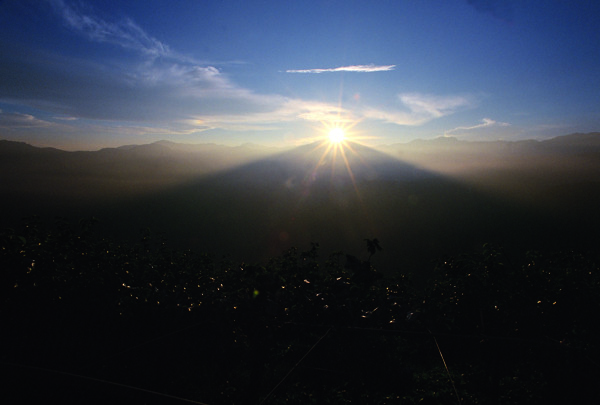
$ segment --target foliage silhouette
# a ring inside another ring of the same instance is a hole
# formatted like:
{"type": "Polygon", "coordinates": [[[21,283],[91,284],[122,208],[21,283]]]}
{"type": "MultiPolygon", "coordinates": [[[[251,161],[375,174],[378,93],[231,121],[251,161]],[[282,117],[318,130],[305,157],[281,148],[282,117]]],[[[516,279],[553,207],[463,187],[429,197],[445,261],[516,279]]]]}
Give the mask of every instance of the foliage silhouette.
{"type": "Polygon", "coordinates": [[[381,251],[382,249],[379,244],[379,242],[377,238],[375,238],[371,240],[369,239],[365,239],[365,240],[367,244],[367,251],[368,249],[370,255],[369,256],[367,260],[368,263],[372,257],[377,251],[381,251]]]}

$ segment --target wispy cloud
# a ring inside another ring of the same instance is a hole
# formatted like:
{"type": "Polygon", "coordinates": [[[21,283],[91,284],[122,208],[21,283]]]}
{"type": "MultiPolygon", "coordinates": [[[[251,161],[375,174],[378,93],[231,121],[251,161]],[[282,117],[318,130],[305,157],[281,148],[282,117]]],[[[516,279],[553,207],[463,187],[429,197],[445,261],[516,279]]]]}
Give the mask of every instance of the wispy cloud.
{"type": "MultiPolygon", "coordinates": [[[[196,116],[242,116],[275,110],[281,104],[283,97],[257,94],[236,85],[216,67],[200,63],[171,49],[168,45],[149,34],[131,19],[111,20],[101,17],[87,3],[62,0],[48,0],[65,26],[93,42],[114,45],[141,55],[143,59],[136,65],[105,65],[101,62],[83,62],[58,55],[44,54],[31,55],[31,51],[10,52],[13,56],[13,76],[0,81],[0,89],[26,100],[28,104],[38,108],[43,104],[48,105],[47,97],[52,97],[51,112],[71,117],[108,121],[113,120],[159,125],[176,122],[187,125],[197,122],[196,116]],[[43,83],[32,81],[23,89],[16,89],[14,83],[22,82],[19,71],[32,70],[40,72],[33,77],[44,77],[43,83]],[[48,90],[43,93],[35,90],[41,86],[48,90]]],[[[149,128],[144,124],[139,128],[149,128]]]]}
{"type": "Polygon", "coordinates": [[[511,124],[504,122],[499,122],[489,118],[482,118],[481,123],[471,126],[462,126],[458,127],[445,131],[445,135],[458,132],[467,131],[471,131],[483,128],[494,127],[507,127],[511,124]]]}
{"type": "Polygon", "coordinates": [[[399,125],[408,126],[420,125],[423,121],[414,116],[409,113],[401,111],[393,111],[377,108],[367,107],[362,110],[361,114],[365,119],[369,119],[383,121],[387,123],[391,123],[399,125]]]}
{"type": "Polygon", "coordinates": [[[92,41],[103,43],[108,43],[119,46],[126,49],[130,49],[152,57],[165,56],[173,56],[172,52],[166,44],[149,35],[131,19],[127,19],[117,22],[113,22],[107,21],[92,13],[72,4],[68,4],[62,0],[49,0],[53,7],[68,27],[87,36],[92,41]]]}
{"type": "MultiPolygon", "coordinates": [[[[162,134],[185,135],[213,129],[256,131],[290,128],[289,124],[304,126],[308,123],[339,121],[356,122],[368,120],[381,121],[402,125],[418,125],[472,106],[472,100],[465,96],[443,96],[415,93],[398,94],[395,105],[378,108],[361,104],[345,107],[325,101],[285,97],[279,94],[261,94],[238,85],[222,70],[180,55],[166,44],[150,35],[130,19],[115,21],[100,17],[85,3],[62,0],[48,0],[67,27],[92,42],[117,46],[136,55],[135,62],[131,63],[132,58],[125,58],[121,62],[73,58],[62,54],[23,48],[0,42],[0,54],[7,56],[0,82],[1,101],[37,110],[40,117],[55,117],[50,121],[44,121],[27,114],[0,114],[0,124],[5,128],[32,128],[46,124],[57,133],[86,134],[91,137],[98,133],[158,137],[162,134]]],[[[368,65],[346,66],[326,69],[287,70],[291,73],[358,72],[392,71],[396,65],[368,65]]]]}
{"type": "Polygon", "coordinates": [[[46,127],[51,126],[51,123],[37,118],[32,115],[28,114],[18,113],[5,113],[0,110],[0,129],[5,129],[35,128],[46,127]]]}
{"type": "Polygon", "coordinates": [[[351,112],[340,107],[334,104],[322,102],[297,99],[289,99],[277,96],[264,96],[263,105],[264,109],[259,111],[248,111],[236,114],[228,113],[204,115],[199,116],[196,122],[212,127],[216,127],[230,129],[253,129],[258,130],[263,129],[267,129],[266,125],[297,121],[324,122],[356,121],[358,117],[352,116],[351,112]]]}
{"type": "Polygon", "coordinates": [[[415,93],[405,93],[398,96],[400,100],[411,112],[415,116],[427,120],[440,117],[451,114],[462,108],[468,107],[473,103],[470,99],[464,96],[443,96],[415,93]]]}
{"type": "Polygon", "coordinates": [[[338,72],[367,72],[365,73],[373,72],[390,71],[394,69],[396,65],[379,65],[370,64],[366,65],[355,65],[332,68],[303,69],[291,70],[286,70],[286,73],[315,73],[338,72]]]}
{"type": "Polygon", "coordinates": [[[401,104],[401,108],[397,109],[385,109],[367,108],[363,109],[362,114],[365,118],[375,119],[400,125],[411,126],[421,125],[431,120],[452,114],[463,109],[472,107],[474,104],[473,100],[468,96],[454,95],[445,96],[417,93],[403,93],[398,95],[398,99],[401,104]]]}

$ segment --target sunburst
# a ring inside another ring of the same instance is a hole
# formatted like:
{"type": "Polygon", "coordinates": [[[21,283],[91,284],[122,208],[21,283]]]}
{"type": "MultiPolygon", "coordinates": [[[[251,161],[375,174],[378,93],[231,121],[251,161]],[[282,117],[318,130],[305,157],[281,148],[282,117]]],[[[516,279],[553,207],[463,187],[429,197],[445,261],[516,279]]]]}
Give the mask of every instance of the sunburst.
{"type": "Polygon", "coordinates": [[[334,144],[339,144],[337,143],[345,142],[344,141],[346,137],[344,129],[340,127],[333,127],[333,128],[329,130],[328,137],[330,142],[334,144]]]}
{"type": "Polygon", "coordinates": [[[338,157],[342,159],[344,166],[357,194],[360,199],[360,194],[357,187],[355,177],[348,158],[349,154],[358,155],[353,145],[360,137],[351,129],[358,123],[341,120],[329,122],[322,122],[322,126],[318,131],[323,134],[322,139],[317,148],[318,149],[323,148],[323,152],[315,168],[315,172],[329,157],[332,162],[332,177],[334,174],[338,157]]]}

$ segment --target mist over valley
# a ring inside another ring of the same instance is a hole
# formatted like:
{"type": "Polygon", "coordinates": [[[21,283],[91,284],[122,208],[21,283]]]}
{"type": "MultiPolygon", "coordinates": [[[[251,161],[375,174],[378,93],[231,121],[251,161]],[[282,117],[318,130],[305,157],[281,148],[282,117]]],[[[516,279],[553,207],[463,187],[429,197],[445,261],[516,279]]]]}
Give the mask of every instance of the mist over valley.
{"type": "Polygon", "coordinates": [[[470,142],[447,138],[390,145],[375,149],[349,142],[340,150],[319,142],[285,150],[250,145],[228,147],[212,144],[187,145],[163,141],[144,145],[133,145],[90,152],[69,152],[8,141],[0,142],[2,226],[18,227],[23,218],[37,215],[51,221],[57,216],[74,220],[92,216],[99,219],[98,227],[109,237],[136,241],[142,228],[164,237],[168,245],[248,262],[262,262],[294,246],[304,251],[317,242],[325,254],[339,251],[365,258],[368,254],[364,240],[378,238],[383,249],[374,260],[377,268],[387,273],[419,271],[431,267],[434,260],[471,251],[489,242],[514,250],[573,248],[590,249],[598,240],[600,190],[600,133],[570,135],[542,141],[498,142],[470,142]]]}

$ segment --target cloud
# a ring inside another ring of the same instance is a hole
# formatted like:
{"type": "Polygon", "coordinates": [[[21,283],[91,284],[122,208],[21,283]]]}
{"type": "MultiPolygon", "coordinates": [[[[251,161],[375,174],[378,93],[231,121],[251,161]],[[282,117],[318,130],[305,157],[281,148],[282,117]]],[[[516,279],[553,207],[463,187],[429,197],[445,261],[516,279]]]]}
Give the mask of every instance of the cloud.
{"type": "Polygon", "coordinates": [[[248,100],[248,91],[236,88],[217,68],[157,60],[149,61],[136,65],[107,65],[102,62],[86,61],[48,52],[36,51],[0,43],[0,53],[11,56],[3,62],[3,73],[0,77],[0,96],[5,103],[26,105],[56,115],[86,119],[152,122],[183,119],[204,112],[211,112],[228,107],[226,102],[231,102],[230,108],[239,111],[254,108],[248,100]]]}
{"type": "Polygon", "coordinates": [[[447,131],[445,131],[445,135],[457,132],[466,131],[470,131],[483,128],[492,127],[507,127],[511,124],[504,122],[499,122],[489,118],[482,118],[481,123],[471,126],[465,126],[457,127],[447,131]]]}
{"type": "Polygon", "coordinates": [[[149,35],[131,19],[127,19],[117,22],[109,22],[89,12],[86,13],[81,7],[69,4],[62,0],[49,0],[54,9],[68,27],[83,34],[93,41],[103,43],[108,43],[119,46],[126,49],[130,49],[152,57],[165,56],[173,56],[173,53],[167,45],[149,35]]]}
{"type": "Polygon", "coordinates": [[[352,116],[352,114],[347,110],[336,104],[321,102],[302,100],[294,99],[296,100],[287,100],[285,104],[278,111],[291,117],[294,116],[303,120],[317,122],[339,122],[354,121],[358,118],[352,116]]]}
{"type": "MultiPolygon", "coordinates": [[[[330,102],[286,97],[278,94],[260,94],[236,84],[220,69],[180,55],[167,45],[143,31],[136,23],[129,19],[113,22],[97,16],[79,1],[76,6],[64,0],[49,0],[66,26],[93,42],[116,45],[137,55],[135,63],[129,58],[110,61],[74,58],[63,54],[30,49],[0,42],[0,54],[8,56],[4,59],[0,79],[0,101],[8,104],[36,109],[41,117],[53,116],[55,122],[48,121],[49,129],[92,135],[104,132],[110,135],[124,134],[139,135],[177,134],[184,135],[216,128],[242,131],[251,130],[258,131],[284,128],[283,123],[291,123],[378,120],[401,125],[418,125],[471,106],[471,100],[464,96],[441,96],[407,92],[397,96],[398,106],[382,109],[355,104],[351,109],[330,102]]],[[[369,65],[346,66],[328,69],[288,70],[292,73],[353,72],[393,71],[395,65],[369,65]]],[[[14,127],[29,128],[46,122],[25,114],[9,116],[4,114],[2,121],[3,128],[14,127]]]]}
{"type": "Polygon", "coordinates": [[[340,107],[324,102],[289,98],[275,94],[260,94],[238,86],[216,67],[198,65],[181,61],[156,59],[143,62],[136,66],[112,64],[108,66],[100,62],[85,61],[47,52],[29,50],[0,43],[0,53],[12,56],[6,61],[4,73],[0,78],[0,100],[11,104],[32,107],[59,117],[61,121],[80,125],[80,120],[99,120],[107,127],[115,128],[123,123],[137,131],[155,132],[148,129],[151,125],[178,133],[189,133],[218,127],[228,129],[264,129],[275,123],[298,121],[321,121],[340,118],[340,107]]]}
{"type": "Polygon", "coordinates": [[[15,113],[5,113],[0,110],[0,129],[11,129],[30,128],[34,128],[47,127],[53,124],[47,121],[41,120],[29,114],[15,113]]]}
{"type": "Polygon", "coordinates": [[[63,121],[76,121],[77,119],[76,117],[62,116],[57,116],[52,118],[63,121]]]}
{"type": "Polygon", "coordinates": [[[366,119],[378,120],[399,125],[408,126],[420,125],[423,121],[414,116],[409,113],[404,112],[400,111],[391,111],[382,109],[372,108],[365,108],[361,111],[361,115],[366,119]]]}
{"type": "Polygon", "coordinates": [[[142,56],[136,63],[124,58],[121,62],[73,58],[60,54],[19,47],[0,41],[0,54],[10,55],[3,64],[3,73],[0,77],[0,100],[11,104],[24,105],[71,119],[85,119],[134,123],[146,127],[148,123],[161,126],[175,122],[187,123],[195,121],[197,115],[242,115],[275,110],[283,98],[279,96],[259,95],[237,86],[216,67],[200,63],[189,57],[183,56],[174,51],[166,44],[148,34],[132,20],[111,21],[97,16],[89,6],[82,2],[75,3],[64,0],[47,0],[65,25],[92,42],[113,44],[142,56]]]}
{"type": "Polygon", "coordinates": [[[400,100],[411,112],[415,116],[427,120],[440,117],[454,113],[457,110],[472,105],[471,101],[466,97],[462,96],[441,96],[416,93],[405,93],[398,96],[400,100]]]}
{"type": "Polygon", "coordinates": [[[474,104],[470,97],[457,95],[445,96],[417,93],[402,93],[397,96],[403,108],[396,110],[368,108],[362,110],[361,114],[366,118],[381,120],[389,123],[393,123],[398,125],[415,126],[423,124],[434,119],[449,115],[466,108],[472,107],[474,104]]]}
{"type": "Polygon", "coordinates": [[[334,104],[324,102],[285,98],[278,96],[267,96],[264,107],[272,106],[263,111],[249,112],[242,114],[229,114],[231,113],[198,116],[198,120],[204,124],[209,126],[230,129],[241,129],[245,130],[252,129],[256,130],[267,129],[274,129],[270,125],[287,122],[299,121],[320,122],[355,122],[358,118],[354,116],[348,111],[334,104]]]}
{"type": "Polygon", "coordinates": [[[368,65],[355,65],[347,66],[332,68],[312,69],[290,70],[286,70],[286,73],[314,73],[337,72],[371,72],[390,71],[394,69],[396,65],[376,65],[370,64],[368,65]]]}

